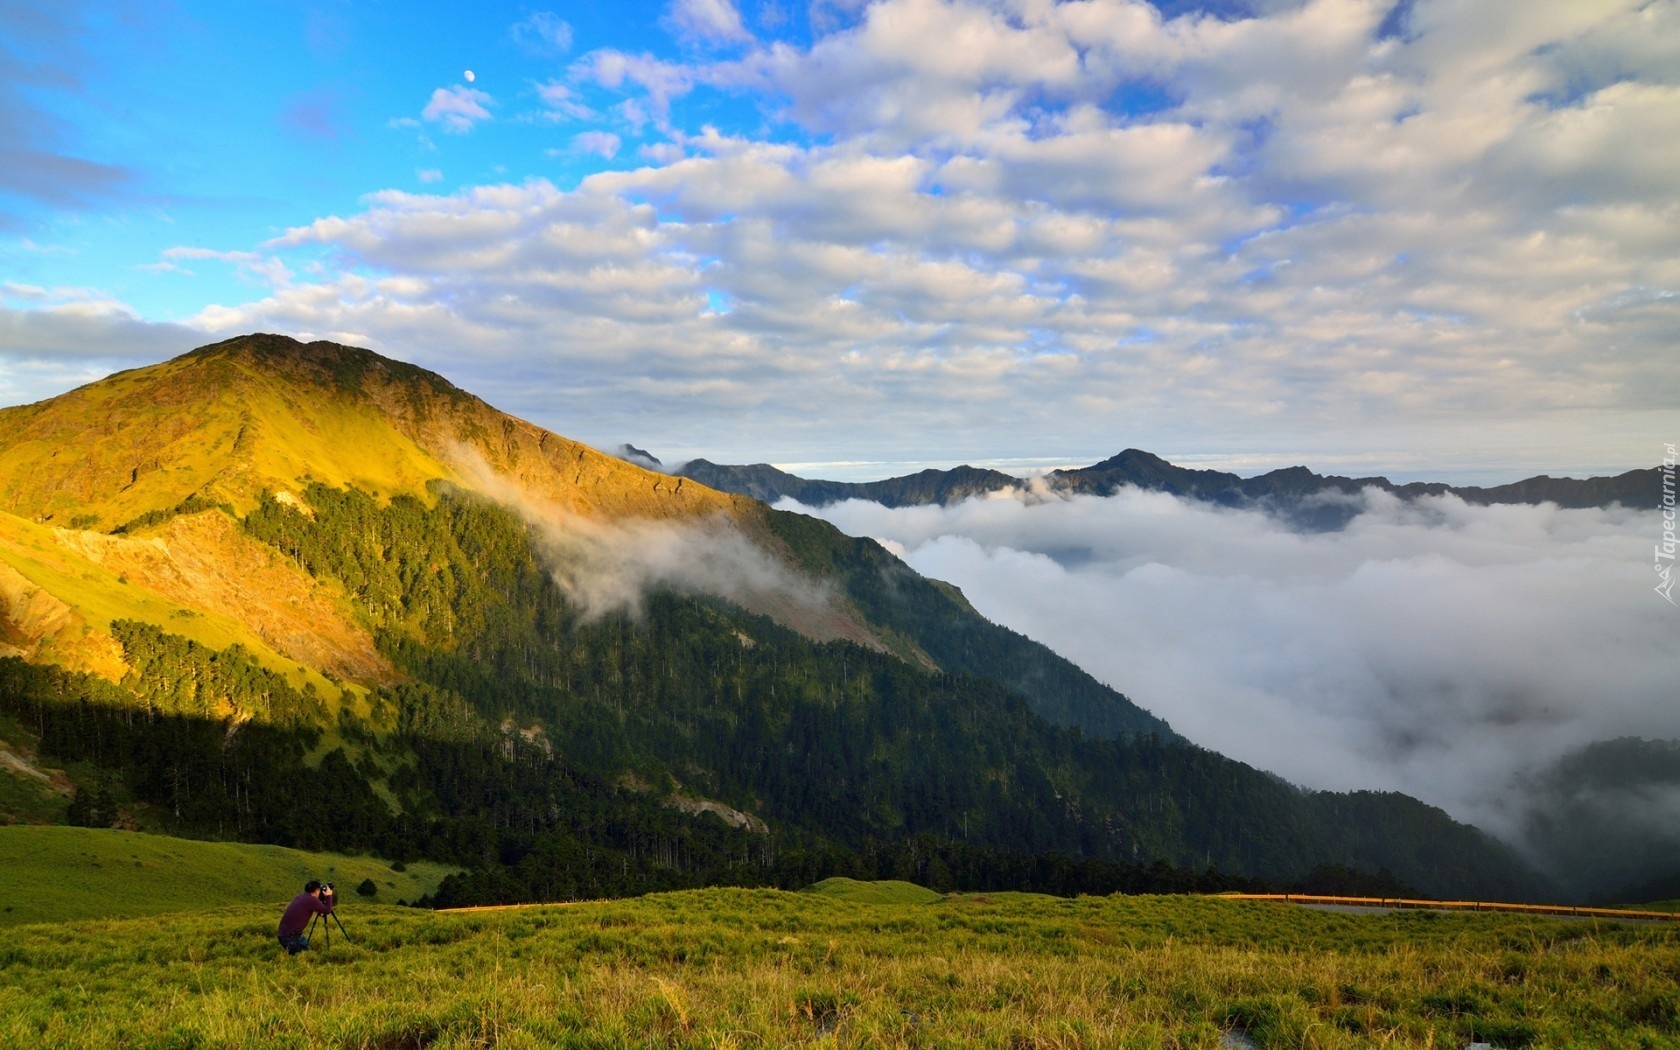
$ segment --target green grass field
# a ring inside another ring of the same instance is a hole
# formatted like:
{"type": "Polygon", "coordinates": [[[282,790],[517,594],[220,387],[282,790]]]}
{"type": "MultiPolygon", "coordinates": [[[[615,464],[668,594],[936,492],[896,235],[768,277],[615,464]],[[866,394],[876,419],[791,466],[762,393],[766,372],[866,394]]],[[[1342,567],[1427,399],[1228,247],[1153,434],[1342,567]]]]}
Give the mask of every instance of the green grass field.
{"type": "Polygon", "coordinates": [[[869,882],[843,877],[831,877],[808,887],[801,892],[861,903],[880,904],[926,904],[940,900],[943,896],[936,891],[905,881],[887,880],[869,882]]]}
{"type": "Polygon", "coordinates": [[[197,841],[130,832],[54,826],[0,826],[0,926],[65,920],[121,918],[240,904],[270,904],[277,912],[311,877],[334,883],[343,900],[393,903],[430,893],[453,868],[418,861],[400,873],[376,858],[310,853],[278,847],[197,841]],[[371,898],[358,897],[356,889],[365,879],[373,879],[377,893],[371,898]]]}
{"type": "Polygon", "coordinates": [[[875,904],[828,894],[714,889],[619,901],[454,913],[352,904],[343,914],[350,939],[288,959],[271,940],[277,907],[241,906],[128,920],[68,922],[10,927],[0,945],[0,1045],[82,1047],[967,1047],[1217,1047],[1238,1029],[1261,1047],[1603,1047],[1680,1046],[1680,929],[1505,915],[1410,912],[1385,915],[1331,914],[1283,904],[1190,897],[1056,898],[961,896],[920,903],[875,904]]]}

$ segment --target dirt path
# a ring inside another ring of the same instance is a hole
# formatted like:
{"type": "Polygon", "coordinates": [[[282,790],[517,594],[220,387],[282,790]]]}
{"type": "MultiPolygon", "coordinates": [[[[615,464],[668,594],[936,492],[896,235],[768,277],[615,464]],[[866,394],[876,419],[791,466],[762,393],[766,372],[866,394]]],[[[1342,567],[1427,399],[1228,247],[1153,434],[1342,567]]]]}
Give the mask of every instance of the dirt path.
{"type": "Polygon", "coordinates": [[[1612,920],[1653,922],[1666,921],[1680,921],[1680,912],[1667,912],[1566,905],[1524,904],[1474,901],[1441,901],[1420,899],[1345,897],[1301,894],[1218,894],[1228,899],[1275,901],[1328,910],[1359,913],[1378,913],[1411,909],[1442,911],[1466,911],[1534,914],[1565,918],[1599,918],[1612,920]]]}

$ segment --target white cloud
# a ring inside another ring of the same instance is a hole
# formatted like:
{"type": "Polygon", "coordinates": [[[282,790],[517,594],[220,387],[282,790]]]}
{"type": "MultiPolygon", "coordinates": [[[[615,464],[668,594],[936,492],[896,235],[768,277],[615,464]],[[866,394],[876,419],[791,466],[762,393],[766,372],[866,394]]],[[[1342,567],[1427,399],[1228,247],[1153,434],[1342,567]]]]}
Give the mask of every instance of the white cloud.
{"type": "Polygon", "coordinates": [[[187,246],[177,246],[166,249],[162,254],[165,261],[171,261],[180,259],[209,260],[232,264],[241,277],[252,282],[278,287],[288,285],[295,275],[277,256],[245,251],[225,251],[187,246]]]}
{"type": "Polygon", "coordinates": [[[590,120],[596,117],[595,111],[581,101],[573,88],[560,82],[551,80],[535,86],[539,98],[544,106],[547,119],[556,121],[565,120],[590,120]]]}
{"type": "Polygon", "coordinates": [[[1312,787],[1400,789],[1501,834],[1515,835],[1524,807],[1516,780],[1584,743],[1626,735],[1680,738],[1680,710],[1670,701],[1680,659],[1673,646],[1674,610],[1650,593],[1650,547],[1661,531],[1657,514],[1647,510],[1561,510],[1553,506],[1471,507],[1451,496],[1408,504],[1371,490],[1360,514],[1344,532],[1299,535],[1260,513],[1217,509],[1129,489],[1111,498],[996,498],[898,511],[856,501],[814,511],[851,533],[885,539],[921,573],[956,583],[981,613],[1048,644],[1205,746],[1312,787]]]}
{"type": "Polygon", "coordinates": [[[618,135],[608,132],[593,130],[575,135],[572,140],[574,149],[598,155],[605,159],[609,160],[616,156],[622,144],[622,140],[618,135]]]}
{"type": "Polygon", "coordinates": [[[424,120],[440,124],[446,132],[463,133],[469,131],[479,122],[490,119],[491,115],[486,107],[494,101],[488,93],[460,85],[435,89],[421,115],[424,120]]]}
{"type": "MultiPolygon", "coordinates": [[[[373,193],[360,210],[304,224],[262,248],[307,277],[263,300],[207,308],[201,324],[363,333],[392,353],[453,364],[458,382],[513,398],[507,407],[582,438],[715,458],[814,459],[845,443],[859,460],[903,460],[901,434],[939,456],[1005,460],[1031,451],[1086,462],[1133,443],[1176,454],[1359,458],[1370,469],[1600,470],[1646,464],[1680,397],[1680,374],[1662,364],[1680,329],[1680,211],[1666,189],[1680,139],[1680,57],[1641,35],[1672,20],[1672,4],[1541,5],[1532,18],[1513,7],[1417,3],[1405,37],[1375,38],[1389,6],[1372,0],[1313,0],[1248,18],[1172,17],[1132,0],[1000,5],[954,0],[880,0],[807,46],[756,42],[727,62],[598,49],[576,59],[565,78],[534,86],[548,119],[591,122],[545,150],[615,159],[632,151],[643,167],[595,173],[567,191],[543,181],[469,188],[450,196],[373,193]],[[757,103],[763,121],[680,127],[673,106],[713,115],[730,98],[757,103]]],[[[460,130],[487,116],[489,99],[450,99],[427,118],[460,130]]],[[[691,17],[727,27],[730,9],[682,8],[691,17]]]]}
{"type": "Polygon", "coordinates": [[[664,19],[665,23],[681,38],[691,42],[720,44],[739,43],[751,40],[752,36],[743,23],[739,11],[731,0],[672,0],[664,19]]]}
{"type": "Polygon", "coordinates": [[[656,120],[662,123],[668,114],[671,101],[693,90],[697,74],[695,70],[682,64],[666,61],[649,54],[634,55],[610,49],[591,52],[573,65],[572,72],[575,77],[590,79],[609,89],[618,89],[627,84],[634,84],[646,93],[647,102],[656,120]]]}
{"type": "Polygon", "coordinates": [[[178,324],[149,322],[125,303],[93,289],[36,286],[0,281],[0,404],[19,404],[42,400],[120,370],[156,362],[208,341],[201,332],[178,324]]]}
{"type": "Polygon", "coordinates": [[[574,33],[571,25],[554,13],[547,11],[535,11],[519,22],[510,27],[509,34],[516,43],[527,51],[538,55],[553,56],[568,53],[572,46],[574,33]]]}

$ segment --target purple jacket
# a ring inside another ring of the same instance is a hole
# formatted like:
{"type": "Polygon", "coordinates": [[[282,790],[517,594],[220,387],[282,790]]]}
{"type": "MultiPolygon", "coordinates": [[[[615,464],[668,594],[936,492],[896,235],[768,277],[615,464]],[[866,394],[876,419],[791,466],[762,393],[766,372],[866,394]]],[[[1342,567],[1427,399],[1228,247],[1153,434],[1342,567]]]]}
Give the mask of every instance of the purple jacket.
{"type": "Polygon", "coordinates": [[[277,931],[277,936],[283,938],[302,934],[314,914],[326,914],[331,912],[335,898],[324,890],[320,899],[309,893],[299,893],[287,906],[280,920],[277,931]]]}

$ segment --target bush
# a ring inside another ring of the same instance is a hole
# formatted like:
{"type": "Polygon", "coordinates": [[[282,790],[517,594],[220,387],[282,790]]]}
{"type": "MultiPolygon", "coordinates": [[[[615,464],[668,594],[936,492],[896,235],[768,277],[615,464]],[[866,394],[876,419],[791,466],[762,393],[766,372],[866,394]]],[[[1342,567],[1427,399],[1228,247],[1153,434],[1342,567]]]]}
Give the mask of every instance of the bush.
{"type": "Polygon", "coordinates": [[[367,897],[374,897],[377,893],[377,886],[371,878],[365,878],[357,888],[357,893],[362,896],[367,897]]]}

